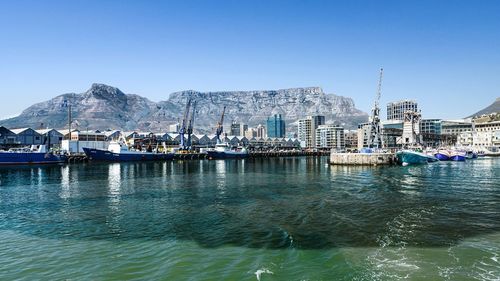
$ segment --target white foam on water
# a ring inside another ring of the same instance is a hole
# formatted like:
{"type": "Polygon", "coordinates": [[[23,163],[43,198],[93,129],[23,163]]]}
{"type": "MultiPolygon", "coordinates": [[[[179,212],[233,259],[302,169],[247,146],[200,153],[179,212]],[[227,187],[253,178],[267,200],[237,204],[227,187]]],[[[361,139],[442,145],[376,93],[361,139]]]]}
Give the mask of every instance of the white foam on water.
{"type": "Polygon", "coordinates": [[[262,269],[258,269],[254,274],[255,274],[258,281],[262,280],[259,278],[261,278],[261,274],[272,274],[270,275],[274,274],[273,272],[266,268],[260,268],[262,269]]]}

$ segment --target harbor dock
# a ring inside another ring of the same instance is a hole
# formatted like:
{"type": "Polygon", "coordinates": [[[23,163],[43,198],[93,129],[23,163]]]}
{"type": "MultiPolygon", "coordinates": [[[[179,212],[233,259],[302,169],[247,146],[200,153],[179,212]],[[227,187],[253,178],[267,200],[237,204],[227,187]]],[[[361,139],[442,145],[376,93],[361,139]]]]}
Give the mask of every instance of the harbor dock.
{"type": "Polygon", "coordinates": [[[369,165],[373,166],[382,165],[389,165],[396,164],[395,154],[391,153],[339,153],[331,152],[330,154],[329,163],[332,165],[369,165]]]}

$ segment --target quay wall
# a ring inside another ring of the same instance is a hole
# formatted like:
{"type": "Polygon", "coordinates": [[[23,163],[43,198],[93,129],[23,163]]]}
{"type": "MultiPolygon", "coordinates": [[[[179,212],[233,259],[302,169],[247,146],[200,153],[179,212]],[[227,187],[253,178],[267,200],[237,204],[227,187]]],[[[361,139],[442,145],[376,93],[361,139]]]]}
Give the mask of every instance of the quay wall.
{"type": "Polygon", "coordinates": [[[331,152],[330,155],[329,163],[333,165],[387,165],[396,164],[395,154],[391,153],[339,153],[331,152]]]}

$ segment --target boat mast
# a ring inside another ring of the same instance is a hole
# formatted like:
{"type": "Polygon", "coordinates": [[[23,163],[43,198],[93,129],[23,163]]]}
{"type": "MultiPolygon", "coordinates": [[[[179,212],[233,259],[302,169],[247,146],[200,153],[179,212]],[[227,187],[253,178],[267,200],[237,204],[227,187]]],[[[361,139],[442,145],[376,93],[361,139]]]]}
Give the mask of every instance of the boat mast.
{"type": "Polygon", "coordinates": [[[219,143],[221,142],[220,137],[223,131],[223,124],[225,112],[226,106],[224,106],[220,121],[217,123],[217,127],[216,132],[217,143],[219,143]]]}
{"type": "Polygon", "coordinates": [[[382,144],[380,129],[380,108],[379,103],[381,95],[381,90],[383,74],[383,68],[381,68],[380,73],[377,92],[374,104],[372,111],[370,128],[370,132],[368,140],[368,147],[373,148],[381,148],[382,144]]]}

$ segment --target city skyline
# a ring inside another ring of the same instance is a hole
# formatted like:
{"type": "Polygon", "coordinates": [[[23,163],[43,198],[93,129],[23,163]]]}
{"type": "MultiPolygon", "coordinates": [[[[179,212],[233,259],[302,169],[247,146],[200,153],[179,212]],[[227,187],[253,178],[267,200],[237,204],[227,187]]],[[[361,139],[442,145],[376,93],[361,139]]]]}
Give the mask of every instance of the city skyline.
{"type": "MultiPolygon", "coordinates": [[[[404,99],[413,99],[417,101],[424,117],[450,119],[463,118],[491,104],[498,96],[499,81],[494,75],[500,71],[500,55],[494,48],[500,41],[498,37],[500,4],[493,1],[474,3],[467,1],[427,1],[409,2],[385,1],[381,3],[358,1],[350,3],[319,1],[304,3],[297,1],[209,2],[204,1],[131,3],[123,5],[116,1],[100,2],[96,1],[74,2],[52,1],[41,3],[34,1],[0,3],[0,26],[5,42],[0,48],[4,68],[0,68],[0,94],[3,98],[16,97],[0,104],[0,119],[15,116],[33,104],[70,92],[83,93],[95,81],[118,87],[126,93],[138,94],[154,101],[167,100],[169,93],[190,89],[201,91],[252,90],[271,90],[288,88],[318,86],[326,92],[352,98],[359,109],[369,114],[375,95],[379,68],[384,67],[381,104],[404,99]]],[[[385,105],[381,114],[385,117],[385,105]]]]}

